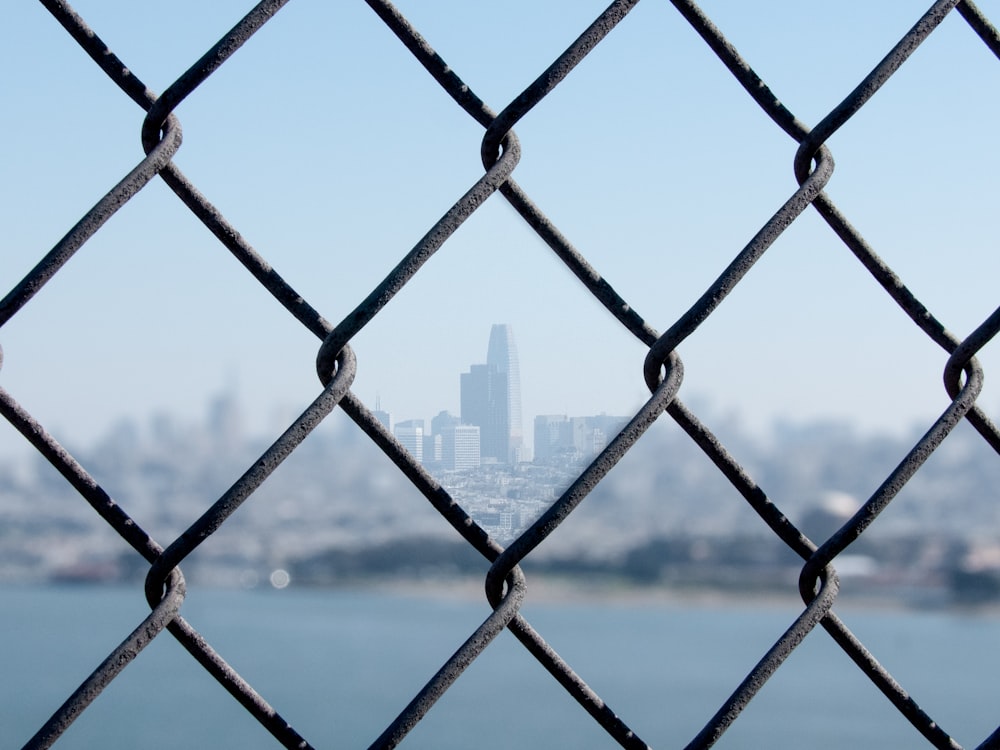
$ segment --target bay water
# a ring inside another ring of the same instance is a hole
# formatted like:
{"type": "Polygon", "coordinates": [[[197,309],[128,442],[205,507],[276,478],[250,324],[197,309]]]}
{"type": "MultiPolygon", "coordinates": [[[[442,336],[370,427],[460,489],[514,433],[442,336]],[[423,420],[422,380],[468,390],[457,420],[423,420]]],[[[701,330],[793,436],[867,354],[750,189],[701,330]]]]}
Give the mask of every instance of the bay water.
{"type": "MultiPolygon", "coordinates": [[[[365,748],[371,743],[490,612],[486,602],[461,590],[405,592],[302,589],[292,586],[282,590],[190,590],[181,613],[262,696],[317,748],[365,748]]],[[[696,734],[802,609],[793,602],[684,600],[630,597],[534,600],[530,591],[521,613],[596,692],[652,747],[681,748],[696,734]]],[[[20,748],[68,696],[148,612],[140,590],[111,587],[6,587],[0,589],[0,748],[20,748]]],[[[920,705],[964,746],[975,747],[1000,724],[1000,617],[990,612],[844,608],[835,610],[920,705]]],[[[140,654],[63,735],[56,748],[274,748],[280,746],[165,632],[140,654]]],[[[819,627],[789,658],[716,745],[721,748],[909,748],[927,744],[819,627]]],[[[520,748],[611,748],[618,747],[509,633],[504,633],[471,665],[403,742],[401,748],[467,749],[520,748]]]]}

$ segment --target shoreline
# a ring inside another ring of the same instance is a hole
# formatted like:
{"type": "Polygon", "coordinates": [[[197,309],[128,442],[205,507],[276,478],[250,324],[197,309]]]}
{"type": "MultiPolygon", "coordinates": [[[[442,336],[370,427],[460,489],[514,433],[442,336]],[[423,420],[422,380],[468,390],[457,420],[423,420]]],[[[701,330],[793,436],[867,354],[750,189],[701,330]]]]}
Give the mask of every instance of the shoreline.
{"type": "MultiPolygon", "coordinates": [[[[547,575],[535,572],[528,575],[523,606],[529,608],[556,606],[659,607],[693,607],[712,609],[802,610],[805,606],[795,587],[676,586],[668,583],[642,584],[616,579],[592,579],[547,575]]],[[[188,580],[189,591],[240,591],[270,594],[313,592],[344,592],[380,594],[401,597],[487,603],[483,578],[476,576],[436,577],[364,577],[319,583],[291,579],[281,586],[273,586],[261,581],[249,586],[215,580],[188,580]]],[[[951,613],[984,617],[1000,617],[1000,600],[960,601],[943,588],[898,590],[891,587],[854,586],[849,582],[842,586],[833,604],[832,611],[916,613],[951,613]]],[[[92,580],[42,579],[33,581],[2,581],[0,587],[81,590],[95,588],[142,589],[142,581],[116,579],[92,580]]]]}
{"type": "MultiPolygon", "coordinates": [[[[803,610],[805,606],[797,591],[773,589],[747,589],[742,591],[717,587],[672,587],[668,585],[639,586],[634,584],[584,581],[535,574],[527,579],[524,607],[594,605],[637,607],[649,606],[692,607],[717,609],[734,608],[803,610]]],[[[972,614],[978,616],[1000,616],[1000,602],[964,603],[949,600],[942,594],[918,600],[900,593],[890,595],[883,591],[842,591],[831,607],[833,611],[940,613],[972,614]]],[[[299,591],[308,588],[391,594],[396,596],[486,602],[483,580],[476,578],[465,577],[453,579],[401,579],[346,582],[342,585],[326,586],[300,585],[294,588],[299,591]]]]}

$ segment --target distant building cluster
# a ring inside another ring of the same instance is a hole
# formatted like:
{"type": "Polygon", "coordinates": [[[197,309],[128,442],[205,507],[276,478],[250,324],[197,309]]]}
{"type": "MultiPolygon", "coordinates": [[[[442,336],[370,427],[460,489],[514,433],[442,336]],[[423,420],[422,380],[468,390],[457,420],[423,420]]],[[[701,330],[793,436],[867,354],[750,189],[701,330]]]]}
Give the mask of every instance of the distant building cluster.
{"type": "MultiPolygon", "coordinates": [[[[506,324],[494,324],[491,329],[485,364],[471,364],[469,370],[460,376],[460,416],[442,411],[427,424],[424,419],[411,419],[393,423],[391,414],[376,404],[375,415],[416,460],[429,467],[452,471],[464,471],[488,465],[500,467],[513,466],[532,460],[524,441],[521,399],[521,387],[518,354],[511,327],[506,324]]],[[[534,418],[534,463],[546,465],[572,463],[592,457],[600,452],[625,423],[625,418],[604,415],[588,417],[568,417],[564,415],[545,415],[534,418]]]]}
{"type": "Polygon", "coordinates": [[[620,431],[626,422],[626,418],[604,415],[581,417],[568,417],[564,415],[542,415],[535,417],[534,430],[535,461],[542,464],[573,463],[583,457],[595,456],[605,448],[610,440],[620,431]]]}
{"type": "MultiPolygon", "coordinates": [[[[315,430],[297,451],[292,470],[277,470],[239,510],[239,533],[220,534],[184,563],[186,580],[221,586],[288,585],[295,582],[334,583],[362,576],[449,575],[484,563],[432,509],[413,502],[411,483],[399,472],[373,470],[368,436],[357,430],[315,430]]],[[[599,483],[567,532],[549,537],[534,570],[565,576],[605,577],[606,582],[728,590],[738,581],[741,592],[794,590],[802,560],[748,514],[746,503],[708,460],[693,460],[689,436],[668,421],[649,430],[630,453],[629,465],[620,464],[599,483]]],[[[522,438],[517,360],[510,329],[499,327],[485,365],[472,365],[463,382],[462,413],[396,423],[376,405],[381,420],[413,456],[423,463],[461,510],[495,541],[505,546],[536,524],[623,427],[626,418],[543,414],[524,421],[534,436],[534,460],[528,460],[522,438]]],[[[907,487],[907,501],[879,517],[879,538],[861,537],[834,561],[838,574],[862,599],[903,601],[920,606],[1000,604],[1000,539],[1000,505],[994,501],[1000,473],[994,450],[970,430],[956,431],[907,487]],[[942,487],[949,511],[942,514],[942,487]]],[[[74,448],[74,457],[93,477],[107,477],[116,502],[159,539],[175,538],[231,487],[274,435],[247,435],[242,411],[231,388],[210,403],[201,421],[188,422],[167,414],[153,415],[145,426],[122,420],[94,445],[74,448]]],[[[149,565],[115,534],[43,458],[0,457],[0,583],[141,581],[149,565]]],[[[843,424],[785,423],[764,436],[733,432],[728,438],[797,528],[817,544],[837,533],[911,445],[911,436],[859,435],[843,424]]]]}

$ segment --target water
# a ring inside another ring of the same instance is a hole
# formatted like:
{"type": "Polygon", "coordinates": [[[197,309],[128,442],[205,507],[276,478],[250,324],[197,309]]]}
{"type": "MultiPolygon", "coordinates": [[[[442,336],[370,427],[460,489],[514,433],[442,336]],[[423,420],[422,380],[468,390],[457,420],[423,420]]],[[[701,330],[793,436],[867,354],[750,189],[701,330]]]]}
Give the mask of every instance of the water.
{"type": "MultiPolygon", "coordinates": [[[[488,613],[485,603],[462,596],[421,598],[394,594],[290,589],[278,591],[190,591],[181,612],[253,686],[318,748],[364,748],[376,737],[488,613]]],[[[684,747],[798,613],[792,604],[725,605],[648,602],[535,603],[530,592],[523,613],[549,642],[642,738],[657,748],[684,747]]],[[[139,591],[113,588],[7,588],[0,588],[0,668],[5,677],[0,688],[0,747],[20,747],[147,611],[139,591]]],[[[279,746],[167,634],[156,639],[66,732],[56,748],[273,748],[279,746]]],[[[950,612],[837,611],[930,715],[967,747],[976,746],[1000,721],[998,618],[950,612]]],[[[609,748],[618,747],[506,632],[461,677],[402,744],[402,748],[609,748]]],[[[815,631],[789,659],[716,746],[722,748],[920,747],[923,741],[822,631],[815,631]]]]}

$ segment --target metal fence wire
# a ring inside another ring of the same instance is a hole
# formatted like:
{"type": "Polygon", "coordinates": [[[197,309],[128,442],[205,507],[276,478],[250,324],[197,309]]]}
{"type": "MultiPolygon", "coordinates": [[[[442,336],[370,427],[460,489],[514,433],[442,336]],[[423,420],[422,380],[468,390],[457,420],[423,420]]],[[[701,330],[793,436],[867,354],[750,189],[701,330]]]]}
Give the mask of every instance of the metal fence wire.
{"type": "MultiPolygon", "coordinates": [[[[141,135],[146,156],[97,202],[0,302],[0,326],[17,315],[112,216],[158,176],[278,302],[320,340],[316,367],[323,388],[313,402],[203,515],[174,540],[156,540],[130,516],[9,392],[0,389],[0,409],[6,418],[124,540],[149,563],[144,592],[152,611],[26,743],[25,748],[48,748],[148,644],[166,631],[286,748],[308,748],[310,744],[235,671],[181,614],[185,596],[184,561],[200,544],[211,545],[213,535],[323,419],[338,407],[382,450],[453,529],[491,564],[484,584],[492,612],[370,746],[395,747],[503,629],[507,629],[609,735],[624,748],[648,747],[635,727],[603,701],[520,613],[527,582],[519,564],[547,541],[652,424],[666,413],[701,449],[769,529],[803,561],[797,589],[805,607],[687,747],[711,747],[738,718],[741,711],[803,640],[820,627],[933,747],[960,747],[947,731],[927,715],[831,608],[838,595],[837,558],[855,543],[961,421],[966,419],[993,450],[1000,451],[1000,432],[976,403],[984,376],[975,356],[1000,328],[1000,309],[993,313],[969,336],[960,341],[913,295],[823,191],[834,169],[827,141],[856,115],[950,13],[959,15],[994,56],[1000,56],[1000,34],[972,2],[938,0],[849,95],[811,128],[791,113],[694,2],[671,0],[678,12],[776,126],[797,142],[793,166],[798,186],[687,312],[658,333],[608,284],[512,178],[521,154],[514,128],[523,117],[573,73],[575,67],[611,33],[639,0],[616,0],[525,90],[497,113],[481,100],[388,0],[367,0],[368,5],[456,104],[482,126],[482,175],[346,318],[332,326],[271,267],[172,161],[180,146],[180,125],[173,111],[276,14],[288,0],[263,0],[158,97],[65,1],[40,0],[45,7],[120,90],[146,112],[141,135]],[[504,548],[489,536],[448,492],[409,455],[351,389],[356,361],[350,344],[470,216],[498,191],[561,261],[623,327],[648,348],[643,370],[650,396],[625,427],[531,526],[504,548]],[[683,371],[677,348],[709,318],[782,233],[812,207],[916,326],[949,354],[944,377],[950,404],[850,520],[827,539],[810,540],[797,528],[678,395],[683,371]]],[[[979,746],[1000,747],[1000,729],[979,746]]]]}

